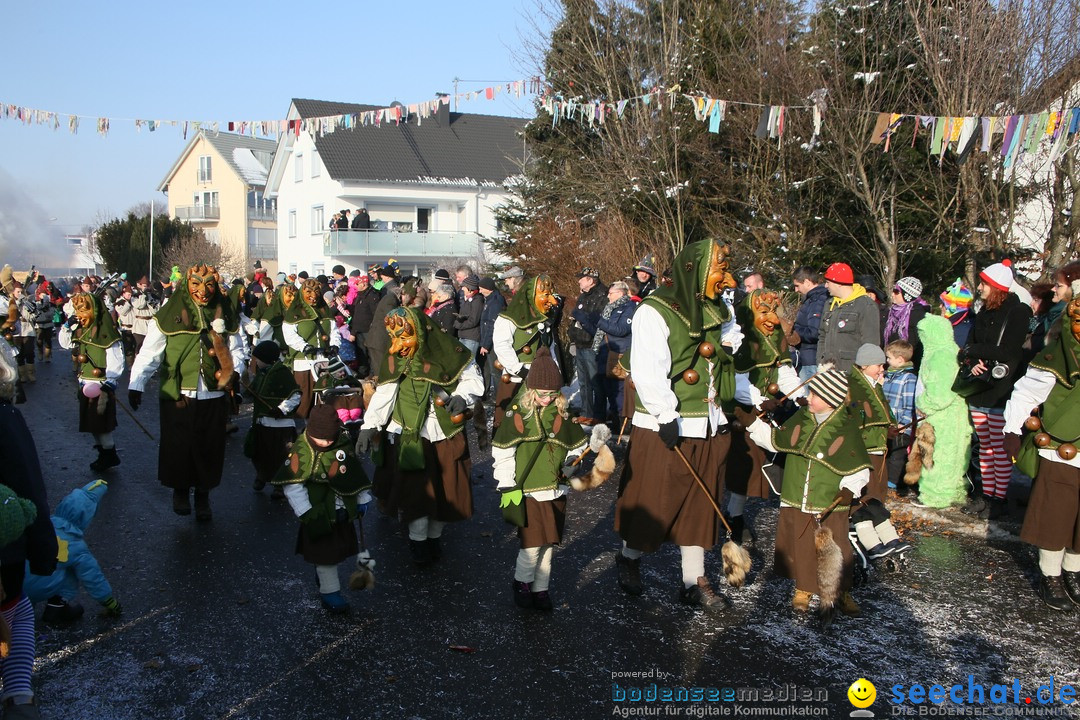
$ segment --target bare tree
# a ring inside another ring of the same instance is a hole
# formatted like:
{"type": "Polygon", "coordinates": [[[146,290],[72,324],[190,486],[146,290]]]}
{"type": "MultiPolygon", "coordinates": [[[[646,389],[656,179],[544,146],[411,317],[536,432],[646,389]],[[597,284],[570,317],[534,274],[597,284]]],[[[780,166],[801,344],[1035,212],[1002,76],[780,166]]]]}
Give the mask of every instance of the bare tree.
{"type": "Polygon", "coordinates": [[[205,264],[215,266],[223,278],[242,277],[245,269],[243,257],[239,257],[221,245],[207,240],[204,233],[200,232],[194,237],[174,240],[161,252],[161,261],[167,275],[167,269],[176,266],[183,272],[193,266],[205,264]]]}

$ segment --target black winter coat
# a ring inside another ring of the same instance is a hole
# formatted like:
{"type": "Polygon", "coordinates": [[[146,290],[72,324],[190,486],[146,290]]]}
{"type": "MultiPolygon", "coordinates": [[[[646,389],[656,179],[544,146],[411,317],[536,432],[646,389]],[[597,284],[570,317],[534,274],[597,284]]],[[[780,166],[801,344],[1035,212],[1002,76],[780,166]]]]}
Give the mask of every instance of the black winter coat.
{"type": "Polygon", "coordinates": [[[380,293],[369,284],[365,290],[357,293],[351,309],[350,330],[353,334],[360,333],[366,334],[370,328],[381,298],[380,293]]]}
{"type": "Polygon", "coordinates": [[[994,310],[984,309],[977,314],[967,343],[960,353],[960,363],[973,365],[982,359],[989,369],[996,362],[1008,365],[1010,375],[1000,380],[989,380],[986,390],[967,397],[968,406],[974,407],[1004,408],[1016,381],[1020,376],[1023,347],[1033,311],[1014,294],[1010,292],[1002,305],[994,310]]]}
{"type": "Polygon", "coordinates": [[[480,335],[480,348],[486,348],[489,352],[493,350],[493,328],[497,318],[505,309],[507,305],[505,298],[500,292],[494,291],[485,298],[481,316],[480,335]]]}
{"type": "Polygon", "coordinates": [[[587,349],[591,348],[600,317],[607,304],[607,287],[598,282],[590,290],[579,294],[577,301],[571,315],[574,321],[569,330],[568,335],[571,342],[577,347],[587,349]]]}
{"type": "Polygon", "coordinates": [[[391,280],[384,285],[382,289],[383,295],[377,305],[368,331],[365,337],[365,347],[368,352],[371,373],[377,376],[387,354],[389,346],[389,336],[386,331],[384,323],[386,315],[394,308],[400,306],[401,289],[397,281],[391,280]]]}
{"type": "Polygon", "coordinates": [[[473,340],[479,343],[481,334],[480,327],[484,310],[484,297],[477,292],[471,299],[465,299],[461,301],[456,321],[453,323],[459,339],[473,340]]]}

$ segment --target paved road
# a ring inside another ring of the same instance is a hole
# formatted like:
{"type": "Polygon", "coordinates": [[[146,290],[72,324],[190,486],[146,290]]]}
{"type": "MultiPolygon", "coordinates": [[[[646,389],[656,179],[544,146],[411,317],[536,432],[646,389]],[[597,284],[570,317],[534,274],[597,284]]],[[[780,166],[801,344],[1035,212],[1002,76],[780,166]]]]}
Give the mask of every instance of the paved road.
{"type": "MultiPolygon", "coordinates": [[[[612,514],[617,478],[595,492],[571,497],[566,540],[556,554],[552,586],[557,610],[548,616],[514,608],[509,594],[517,539],[499,517],[488,456],[474,453],[476,514],[471,521],[447,527],[441,564],[418,570],[409,563],[405,536],[396,521],[373,512],[364,522],[368,542],[378,562],[376,588],[348,595],[355,611],[347,617],[329,617],[319,608],[313,570],[293,553],[297,523],[287,505],[251,491],[251,467],[241,454],[241,433],[230,440],[224,484],[213,495],[215,519],[205,526],[171,513],[169,493],[156,480],[156,446],[121,413],[117,444],[124,464],[107,475],[111,488],[87,537],[126,610],[120,620],[101,619],[92,600],[82,597],[89,614],[70,629],[41,629],[36,685],[45,718],[204,718],[594,718],[640,714],[697,717],[772,711],[772,717],[845,717],[853,709],[845,692],[854,679],[865,676],[878,687],[877,718],[890,715],[889,688],[898,683],[1008,683],[1018,678],[1026,694],[1047,681],[1080,684],[1077,618],[1044,611],[1033,596],[1035,553],[1005,529],[960,523],[960,514],[916,516],[911,535],[918,543],[912,567],[904,574],[878,575],[856,593],[865,617],[838,620],[827,633],[789,609],[790,583],[772,577],[771,531],[778,511],[771,503],[748,506],[761,535],[752,551],[755,568],[748,587],[727,591],[733,607],[716,618],[677,605],[678,557],[671,547],[645,559],[646,594],[628,599],[615,584],[612,514]],[[716,689],[713,702],[630,702],[636,692],[657,689],[716,689]]],[[[91,439],[75,432],[75,387],[68,365],[58,353],[57,362],[42,366],[23,411],[35,434],[53,505],[71,488],[90,481],[91,439]]],[[[157,407],[149,401],[137,416],[158,437],[157,407]]],[[[708,573],[723,588],[718,552],[708,554],[708,573]]]]}

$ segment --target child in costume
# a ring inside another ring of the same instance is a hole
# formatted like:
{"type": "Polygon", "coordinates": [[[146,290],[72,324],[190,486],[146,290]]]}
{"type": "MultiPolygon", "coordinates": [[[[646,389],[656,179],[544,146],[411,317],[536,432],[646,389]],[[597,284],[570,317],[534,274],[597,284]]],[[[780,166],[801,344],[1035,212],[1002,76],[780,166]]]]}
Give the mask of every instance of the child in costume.
{"type": "Polygon", "coordinates": [[[890,434],[886,456],[888,487],[896,490],[897,494],[902,496],[917,490],[902,481],[908,453],[915,431],[915,399],[918,377],[913,366],[914,346],[905,340],[897,340],[888,344],[885,349],[887,364],[882,389],[898,428],[894,437],[890,434]]]}
{"type": "Polygon", "coordinates": [[[1080,494],[1080,460],[1076,446],[1080,439],[1080,319],[1080,279],[1071,282],[1072,295],[1061,318],[1048,335],[1045,347],[1030,361],[1028,371],[1015,385],[1005,410],[1005,448],[1010,458],[1015,458],[1018,469],[1035,479],[1020,538],[1038,547],[1040,575],[1039,597],[1049,608],[1068,613],[1080,604],[1080,510],[1077,499],[1080,494]],[[1020,435],[1031,414],[1041,404],[1043,409],[1038,422],[1029,423],[1040,432],[1028,436],[1021,449],[1020,435]]]}
{"type": "MultiPolygon", "coordinates": [[[[778,314],[780,298],[776,292],[765,290],[754,290],[745,297],[736,310],[736,319],[746,335],[734,359],[737,386],[749,394],[749,405],[743,404],[743,410],[753,407],[767,412],[775,411],[782,403],[769,392],[770,386],[775,384],[781,394],[786,395],[798,388],[800,381],[792,363],[778,314]]],[[[763,451],[748,438],[745,428],[731,432],[732,443],[727,462],[726,483],[729,491],[728,512],[733,541],[742,544],[745,526],[743,512],[747,496],[765,498],[770,497],[770,485],[764,469],[766,459],[763,451]]],[[[737,392],[736,400],[746,400],[742,392],[737,392]]]]}
{"type": "MultiPolygon", "coordinates": [[[[295,420],[291,417],[300,402],[301,393],[290,368],[280,361],[280,348],[272,339],[257,343],[252,353],[255,374],[248,389],[253,398],[252,425],[244,447],[245,453],[252,461],[255,471],[254,490],[259,493],[274,477],[289,455],[289,446],[296,438],[295,420]]],[[[282,486],[276,484],[271,495],[276,499],[284,498],[282,486]]]]}
{"type": "MultiPolygon", "coordinates": [[[[567,479],[572,477],[577,469],[572,462],[590,446],[581,427],[568,419],[565,399],[561,394],[562,380],[560,371],[548,353],[540,353],[533,362],[522,393],[510,407],[510,415],[495,434],[492,444],[495,478],[502,496],[501,503],[505,519],[519,528],[520,547],[515,568],[513,587],[514,600],[519,607],[550,611],[553,607],[549,589],[553,547],[561,541],[565,520],[568,488],[567,479]]],[[[585,480],[572,479],[575,490],[598,486],[614,468],[614,459],[601,439],[601,431],[594,431],[599,457],[585,480]]]]}
{"type": "Polygon", "coordinates": [[[776,539],[775,566],[778,574],[796,580],[792,604],[796,611],[808,611],[811,597],[820,592],[818,559],[815,544],[815,517],[836,504],[820,522],[822,526],[830,529],[834,538],[839,538],[840,566],[831,570],[833,574],[839,573],[839,611],[851,617],[862,613],[849,592],[853,582],[853,558],[851,544],[842,540],[847,536],[850,507],[869,481],[871,463],[862,439],[859,421],[847,401],[849,376],[832,368],[818,373],[808,382],[808,406],[799,409],[781,428],[773,429],[754,415],[738,409],[736,414],[749,431],[753,441],[766,450],[787,453],[776,539]]]}
{"type": "Polygon", "coordinates": [[[362,563],[354,521],[370,501],[370,482],[353,450],[353,443],[342,427],[334,409],[327,404],[313,407],[305,430],[292,446],[291,454],[272,482],[284,487],[284,494],[301,523],[295,551],[316,567],[322,606],[332,614],[348,613],[349,605],[341,594],[337,564],[355,555],[359,567],[362,563]]]}
{"type": "Polygon", "coordinates": [[[60,623],[74,621],[83,615],[84,608],[74,599],[81,584],[87,593],[103,606],[107,615],[117,617],[123,612],[98,562],[88,547],[84,535],[98,508],[101,499],[107,491],[107,482],[96,480],[81,488],[76,488],[57,505],[51,517],[59,547],[56,570],[48,576],[33,575],[28,569],[23,588],[32,603],[47,601],[42,620],[46,623],[60,623]]]}
{"type": "Polygon", "coordinates": [[[376,465],[376,493],[382,511],[392,517],[400,516],[408,525],[410,553],[415,564],[424,566],[441,559],[441,534],[446,523],[469,519],[472,515],[471,461],[465,432],[466,411],[483,392],[483,380],[470,352],[456,340],[439,329],[423,312],[411,307],[398,307],[387,313],[384,324],[389,337],[388,355],[371,361],[380,367],[376,390],[367,407],[357,441],[357,454],[372,454],[376,465]],[[377,442],[377,434],[384,428],[386,436],[377,442]]]}
{"type": "Polygon", "coordinates": [[[890,519],[890,513],[884,504],[887,487],[887,475],[885,471],[885,455],[889,437],[895,434],[894,418],[880,384],[884,376],[885,352],[876,345],[867,342],[858,349],[854,365],[849,372],[850,403],[853,413],[860,423],[860,430],[871,464],[870,480],[851,516],[860,542],[871,559],[879,559],[894,553],[903,553],[911,548],[900,539],[890,519]]]}

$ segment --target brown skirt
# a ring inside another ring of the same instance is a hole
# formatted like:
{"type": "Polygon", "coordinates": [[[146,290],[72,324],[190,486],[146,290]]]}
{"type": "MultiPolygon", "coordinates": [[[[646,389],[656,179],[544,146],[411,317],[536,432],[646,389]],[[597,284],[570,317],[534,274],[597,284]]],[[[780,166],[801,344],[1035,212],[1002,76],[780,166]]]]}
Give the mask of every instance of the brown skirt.
{"type": "Polygon", "coordinates": [[[302,523],[299,529],[295,553],[302,555],[307,562],[318,565],[335,565],[359,553],[359,549],[355,525],[350,521],[333,523],[331,533],[316,539],[311,539],[302,523]]]}
{"type": "MultiPolygon", "coordinates": [[[[815,532],[817,528],[813,515],[791,507],[781,507],[777,527],[774,565],[777,576],[795,579],[796,589],[819,595],[817,553],[815,543],[815,532]]],[[[822,524],[832,531],[834,540],[840,549],[842,557],[841,591],[851,590],[853,582],[853,553],[848,537],[848,512],[831,512],[822,524]]]]}
{"type": "MultiPolygon", "coordinates": [[[[631,431],[629,454],[619,498],[616,504],[615,529],[630,548],[647,552],[656,551],[665,541],[687,546],[713,547],[717,543],[719,523],[715,510],[682,461],[674,451],[667,449],[656,431],[635,427],[631,431]]],[[[709,494],[719,503],[724,491],[725,463],[730,445],[730,433],[705,439],[682,438],[678,446],[704,483],[709,494]]]]}
{"type": "Polygon", "coordinates": [[[107,405],[103,414],[98,414],[98,404],[100,399],[108,397],[104,391],[99,398],[89,399],[79,390],[78,395],[79,419],[79,431],[94,434],[101,434],[113,431],[117,426],[115,395],[109,396],[107,405]]]}
{"type": "Polygon", "coordinates": [[[301,392],[301,400],[295,412],[298,417],[306,419],[309,415],[314,403],[313,379],[310,370],[303,371],[294,371],[294,378],[301,392]]]}
{"type": "Polygon", "coordinates": [[[888,488],[888,473],[886,469],[886,456],[883,454],[870,454],[869,457],[871,465],[869,481],[863,492],[862,498],[867,500],[871,499],[875,499],[883,503],[885,502],[888,488]]]}
{"type": "Polygon", "coordinates": [[[254,436],[253,441],[253,450],[254,454],[252,461],[255,469],[256,479],[265,482],[270,482],[289,457],[291,443],[296,440],[297,434],[295,427],[269,427],[257,424],[252,428],[254,436]]]}
{"type": "Polygon", "coordinates": [[[732,492],[744,495],[748,497],[770,498],[771,490],[763,468],[766,458],[764,451],[750,440],[749,433],[745,431],[732,431],[731,436],[731,448],[728,456],[725,477],[727,489],[732,492]]]}
{"type": "Polygon", "coordinates": [[[565,495],[550,501],[539,502],[528,496],[524,497],[527,526],[518,530],[521,548],[532,548],[550,544],[560,544],[565,525],[567,499],[565,495]]]}
{"type": "Polygon", "coordinates": [[[193,488],[200,491],[207,491],[220,485],[224,462],[226,440],[225,427],[228,410],[228,399],[223,397],[201,400],[184,397],[177,401],[160,400],[161,441],[159,447],[159,480],[162,485],[175,489],[193,488]]]}
{"type": "Polygon", "coordinates": [[[384,443],[384,466],[376,470],[374,488],[381,512],[391,516],[400,515],[407,522],[426,516],[446,523],[469,519],[473,512],[473,498],[471,488],[471,464],[465,432],[460,432],[452,438],[434,443],[422,438],[425,468],[417,471],[402,471],[398,469],[398,446],[384,443]]]}
{"type": "Polygon", "coordinates": [[[495,406],[493,420],[493,429],[497,429],[511,404],[525,384],[524,382],[520,383],[503,383],[500,378],[497,382],[497,386],[495,396],[495,406]]]}
{"type": "Polygon", "coordinates": [[[1042,458],[1039,463],[1039,470],[1033,486],[1020,536],[1022,540],[1043,549],[1056,551],[1064,548],[1073,553],[1080,553],[1080,469],[1042,458]]]}
{"type": "Polygon", "coordinates": [[[623,392],[622,417],[631,419],[636,411],[636,388],[628,377],[623,383],[623,392]]]}

